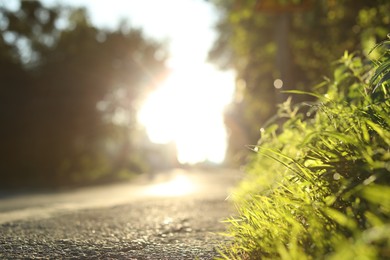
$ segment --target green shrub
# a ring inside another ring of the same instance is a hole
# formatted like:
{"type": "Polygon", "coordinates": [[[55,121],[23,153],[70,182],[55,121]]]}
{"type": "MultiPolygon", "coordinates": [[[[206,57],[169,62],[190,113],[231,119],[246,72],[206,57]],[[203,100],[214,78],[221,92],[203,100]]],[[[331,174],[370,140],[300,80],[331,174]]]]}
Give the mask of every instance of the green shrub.
{"type": "Polygon", "coordinates": [[[291,107],[289,99],[279,107],[279,118],[277,122],[261,130],[261,136],[258,145],[252,147],[256,153],[248,168],[247,178],[242,182],[235,195],[239,215],[229,220],[229,231],[227,235],[232,237],[232,243],[221,248],[222,257],[228,259],[379,259],[390,258],[390,101],[389,97],[390,77],[390,61],[389,40],[377,48],[382,55],[377,61],[369,62],[347,53],[337,62],[333,80],[328,80],[317,87],[314,93],[308,93],[318,98],[318,102],[291,107]]]}

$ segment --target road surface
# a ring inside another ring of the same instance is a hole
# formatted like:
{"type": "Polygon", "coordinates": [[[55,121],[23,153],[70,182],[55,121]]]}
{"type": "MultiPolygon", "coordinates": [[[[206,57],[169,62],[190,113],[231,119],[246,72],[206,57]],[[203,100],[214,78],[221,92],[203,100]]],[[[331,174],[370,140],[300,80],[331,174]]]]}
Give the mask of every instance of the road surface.
{"type": "Polygon", "coordinates": [[[231,203],[227,198],[242,174],[234,170],[221,169],[212,171],[176,169],[168,172],[158,174],[151,180],[144,176],[133,182],[97,187],[86,188],[59,193],[29,194],[0,198],[0,259],[68,258],[107,259],[212,259],[217,256],[216,247],[228,239],[218,234],[224,231],[225,225],[220,221],[234,214],[231,203]]]}

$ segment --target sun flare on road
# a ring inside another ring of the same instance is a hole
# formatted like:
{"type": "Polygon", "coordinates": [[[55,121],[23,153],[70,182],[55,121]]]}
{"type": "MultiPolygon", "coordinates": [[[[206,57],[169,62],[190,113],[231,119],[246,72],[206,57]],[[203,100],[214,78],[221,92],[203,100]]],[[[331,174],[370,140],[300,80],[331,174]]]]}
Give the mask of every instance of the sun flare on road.
{"type": "Polygon", "coordinates": [[[211,66],[206,65],[199,68],[193,68],[190,70],[174,70],[166,80],[155,92],[151,93],[143,105],[139,113],[139,120],[145,127],[151,141],[155,143],[167,143],[172,141],[176,143],[178,154],[178,159],[180,163],[189,163],[191,164],[208,160],[212,162],[219,163],[224,160],[227,143],[227,136],[223,121],[223,112],[225,107],[231,100],[234,88],[234,82],[232,74],[219,72],[211,66]]]}
{"type": "Polygon", "coordinates": [[[159,184],[150,187],[149,191],[148,189],[148,194],[158,196],[164,196],[168,197],[181,196],[188,194],[189,194],[195,190],[195,185],[187,176],[183,175],[176,175],[172,180],[159,184]]]}

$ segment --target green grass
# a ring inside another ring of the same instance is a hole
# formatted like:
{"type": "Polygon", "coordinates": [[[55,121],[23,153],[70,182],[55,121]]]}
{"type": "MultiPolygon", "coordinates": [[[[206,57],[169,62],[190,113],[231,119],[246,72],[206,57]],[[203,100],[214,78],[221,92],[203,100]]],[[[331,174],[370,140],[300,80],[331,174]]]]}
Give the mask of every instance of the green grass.
{"type": "MultiPolygon", "coordinates": [[[[254,154],[252,161],[247,167],[247,177],[240,185],[235,195],[238,216],[227,220],[229,229],[226,235],[232,237],[232,242],[220,248],[221,259],[390,259],[390,97],[389,93],[390,81],[390,41],[385,41],[376,50],[382,54],[378,60],[368,61],[347,53],[337,62],[332,81],[328,80],[316,87],[313,94],[319,99],[314,103],[291,106],[290,99],[279,106],[278,121],[261,130],[259,143],[252,147],[254,154]]],[[[304,94],[294,90],[292,94],[304,94]]]]}

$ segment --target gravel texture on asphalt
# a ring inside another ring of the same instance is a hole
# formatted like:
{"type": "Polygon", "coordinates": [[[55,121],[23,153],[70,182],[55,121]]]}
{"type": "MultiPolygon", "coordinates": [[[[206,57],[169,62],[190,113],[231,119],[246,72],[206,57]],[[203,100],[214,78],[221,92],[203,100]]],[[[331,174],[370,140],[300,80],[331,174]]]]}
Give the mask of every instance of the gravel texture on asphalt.
{"type": "Polygon", "coordinates": [[[232,211],[230,204],[222,199],[213,197],[208,199],[206,198],[177,197],[173,198],[163,198],[145,199],[111,207],[79,210],[58,214],[47,218],[22,220],[0,224],[0,259],[140,259],[181,259],[212,259],[218,255],[216,247],[228,238],[218,234],[224,231],[225,227],[221,220],[229,216],[232,211]]]}

